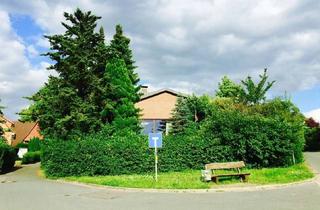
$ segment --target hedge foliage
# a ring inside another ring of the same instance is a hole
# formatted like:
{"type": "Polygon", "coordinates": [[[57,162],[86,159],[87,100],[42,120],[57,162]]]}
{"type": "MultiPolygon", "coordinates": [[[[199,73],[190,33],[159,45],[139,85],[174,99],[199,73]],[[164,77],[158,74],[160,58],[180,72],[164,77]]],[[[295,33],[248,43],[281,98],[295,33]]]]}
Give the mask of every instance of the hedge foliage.
{"type": "Polygon", "coordinates": [[[40,162],[41,151],[35,151],[33,152],[27,152],[27,153],[23,155],[22,162],[22,164],[28,164],[40,162]]]}
{"type": "MultiPolygon", "coordinates": [[[[254,115],[237,110],[219,109],[215,107],[208,118],[198,125],[190,124],[186,130],[179,134],[165,136],[163,144],[163,148],[159,150],[159,171],[179,171],[187,169],[201,169],[207,163],[214,162],[245,161],[250,167],[263,167],[286,166],[303,161],[302,151],[304,146],[304,126],[298,121],[288,122],[279,117],[270,118],[259,114],[254,115]]],[[[153,150],[148,148],[148,140],[146,136],[138,135],[133,132],[116,132],[111,129],[98,134],[76,139],[64,141],[58,140],[45,140],[43,149],[42,164],[46,172],[50,176],[112,175],[153,172],[154,164],[153,150]]]]}
{"type": "Polygon", "coordinates": [[[305,135],[306,141],[305,150],[308,151],[320,151],[320,129],[319,127],[309,128],[311,127],[306,127],[305,135]]]}
{"type": "Polygon", "coordinates": [[[15,161],[17,157],[17,155],[15,149],[5,143],[0,139],[0,172],[5,172],[9,171],[14,167],[15,161]]]}
{"type": "Polygon", "coordinates": [[[28,152],[33,152],[42,150],[41,149],[41,140],[38,138],[33,138],[29,141],[28,146],[28,152]]]}
{"type": "Polygon", "coordinates": [[[76,139],[64,141],[51,139],[52,140],[46,139],[43,143],[43,153],[41,161],[47,175],[52,176],[57,176],[104,175],[110,175],[136,173],[143,173],[147,171],[151,171],[153,166],[150,156],[147,141],[144,136],[137,135],[133,132],[127,132],[123,134],[116,134],[106,139],[106,138],[103,132],[96,135],[87,136],[80,139],[76,139]]]}

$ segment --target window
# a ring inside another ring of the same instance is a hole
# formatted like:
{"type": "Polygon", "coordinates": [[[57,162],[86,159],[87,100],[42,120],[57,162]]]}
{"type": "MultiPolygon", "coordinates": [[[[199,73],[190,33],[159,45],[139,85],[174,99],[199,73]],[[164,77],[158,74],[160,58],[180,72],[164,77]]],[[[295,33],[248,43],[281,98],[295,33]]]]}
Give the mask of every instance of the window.
{"type": "Polygon", "coordinates": [[[168,128],[167,123],[165,120],[143,120],[141,124],[142,126],[142,133],[145,134],[151,133],[154,132],[162,132],[167,134],[166,129],[168,128]]]}

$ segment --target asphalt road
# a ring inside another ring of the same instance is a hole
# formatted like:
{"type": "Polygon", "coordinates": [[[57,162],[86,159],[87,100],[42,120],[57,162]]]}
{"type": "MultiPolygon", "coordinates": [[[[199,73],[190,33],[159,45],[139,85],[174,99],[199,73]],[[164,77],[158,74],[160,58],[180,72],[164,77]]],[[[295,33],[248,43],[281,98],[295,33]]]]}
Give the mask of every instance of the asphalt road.
{"type": "MultiPolygon", "coordinates": [[[[195,209],[199,210],[203,209],[236,210],[303,210],[320,210],[320,182],[316,180],[312,182],[285,187],[284,188],[242,192],[218,192],[186,193],[162,192],[139,192],[82,186],[47,180],[35,176],[39,165],[29,165],[6,175],[0,175],[0,210],[98,210],[121,209],[171,209],[180,210],[195,209]]],[[[320,172],[320,153],[307,153],[306,158],[314,168],[320,172]]]]}

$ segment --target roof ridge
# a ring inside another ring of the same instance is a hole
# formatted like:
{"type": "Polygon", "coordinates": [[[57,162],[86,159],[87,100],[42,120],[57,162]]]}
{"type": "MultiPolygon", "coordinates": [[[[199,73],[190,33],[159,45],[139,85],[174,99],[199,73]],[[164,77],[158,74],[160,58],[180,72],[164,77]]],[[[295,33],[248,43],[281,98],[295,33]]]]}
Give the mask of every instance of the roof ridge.
{"type": "Polygon", "coordinates": [[[160,94],[164,92],[168,92],[173,94],[176,95],[180,96],[184,96],[187,95],[169,88],[163,88],[156,91],[153,91],[144,95],[139,99],[142,100],[143,100],[150,97],[160,94]]]}
{"type": "Polygon", "coordinates": [[[6,115],[1,115],[2,118],[11,123],[14,124],[14,121],[11,120],[6,117],[4,116],[6,115]]]}

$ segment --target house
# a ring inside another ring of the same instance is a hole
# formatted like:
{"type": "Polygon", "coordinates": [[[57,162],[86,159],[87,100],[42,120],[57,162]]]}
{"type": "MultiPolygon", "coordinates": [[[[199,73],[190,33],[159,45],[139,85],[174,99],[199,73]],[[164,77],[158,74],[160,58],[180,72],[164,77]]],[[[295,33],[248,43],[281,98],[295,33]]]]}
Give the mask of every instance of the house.
{"type": "Polygon", "coordinates": [[[43,138],[41,134],[40,133],[40,128],[37,122],[28,122],[12,121],[3,116],[4,115],[0,116],[0,125],[3,129],[4,133],[3,136],[9,145],[14,146],[15,146],[20,143],[26,143],[30,141],[31,139],[36,137],[41,139],[43,138]]]}
{"type": "Polygon", "coordinates": [[[40,128],[38,123],[36,122],[24,122],[16,121],[14,122],[14,126],[12,129],[15,134],[15,138],[12,143],[12,146],[15,146],[20,143],[28,143],[32,138],[36,138],[43,139],[43,137],[40,133],[40,128]]]}
{"type": "Polygon", "coordinates": [[[140,109],[142,111],[140,112],[141,116],[140,118],[142,121],[143,133],[147,134],[147,133],[159,131],[164,131],[167,135],[170,128],[170,120],[172,117],[172,112],[174,109],[177,102],[178,97],[182,97],[185,95],[170,89],[161,89],[157,91],[152,92],[148,92],[148,86],[141,86],[141,90],[143,94],[139,102],[135,103],[135,107],[140,109]]]}
{"type": "Polygon", "coordinates": [[[2,136],[6,141],[9,145],[11,145],[15,138],[15,134],[12,130],[13,126],[14,126],[14,122],[8,119],[3,115],[0,115],[0,126],[4,132],[2,136]]]}

